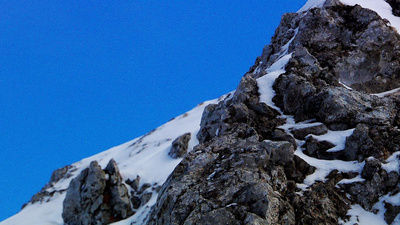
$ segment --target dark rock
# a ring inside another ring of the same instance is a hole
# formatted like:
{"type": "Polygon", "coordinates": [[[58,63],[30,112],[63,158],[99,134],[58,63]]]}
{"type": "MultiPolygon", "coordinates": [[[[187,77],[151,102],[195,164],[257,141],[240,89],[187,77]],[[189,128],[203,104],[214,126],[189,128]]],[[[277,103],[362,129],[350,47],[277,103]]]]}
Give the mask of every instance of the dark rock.
{"type": "Polygon", "coordinates": [[[369,128],[367,125],[363,124],[358,124],[353,132],[353,134],[346,138],[345,150],[344,151],[344,156],[346,160],[357,160],[359,156],[370,149],[374,142],[370,139],[369,134],[369,128]]]}
{"type": "Polygon", "coordinates": [[[138,191],[139,190],[140,176],[136,176],[138,177],[132,181],[129,179],[124,182],[129,185],[134,191],[138,191]]]}
{"type": "Polygon", "coordinates": [[[294,154],[294,147],[291,143],[287,142],[275,142],[267,141],[263,143],[266,150],[272,162],[281,165],[285,165],[287,162],[292,161],[294,154]]]}
{"type": "Polygon", "coordinates": [[[399,181],[399,174],[397,173],[398,172],[392,171],[388,174],[388,181],[386,183],[388,187],[391,187],[389,188],[395,187],[395,186],[399,181]]]}
{"type": "Polygon", "coordinates": [[[384,215],[384,217],[385,221],[389,224],[393,224],[393,223],[396,218],[400,213],[400,206],[393,206],[392,204],[385,202],[385,205],[386,211],[384,215]]]}
{"type": "Polygon", "coordinates": [[[365,160],[365,164],[361,174],[362,177],[368,180],[371,180],[373,177],[375,173],[379,172],[381,168],[381,164],[380,161],[374,158],[368,158],[365,160]]]}
{"type": "Polygon", "coordinates": [[[188,144],[190,140],[191,136],[191,133],[185,133],[172,142],[172,145],[168,155],[175,159],[183,157],[187,152],[188,148],[188,144]]]}
{"type": "Polygon", "coordinates": [[[72,180],[68,189],[67,194],[63,203],[63,211],[62,215],[63,219],[66,224],[106,224],[124,219],[133,214],[129,198],[128,191],[123,183],[117,166],[114,160],[111,159],[104,171],[101,168],[96,161],[91,162],[89,167],[83,170],[77,177],[72,180]]]}
{"type": "Polygon", "coordinates": [[[341,153],[342,152],[328,152],[326,151],[332,148],[336,146],[335,145],[327,141],[319,141],[311,136],[306,139],[306,143],[302,146],[306,150],[303,152],[307,155],[320,159],[336,159],[340,157],[341,153]]]}
{"type": "Polygon", "coordinates": [[[384,0],[389,3],[392,8],[393,15],[398,16],[399,18],[400,14],[400,0],[384,0]]]}
{"type": "Polygon", "coordinates": [[[294,139],[292,135],[288,134],[284,131],[280,129],[276,129],[272,132],[271,139],[271,140],[276,141],[285,141],[289,142],[293,145],[295,149],[297,148],[297,144],[295,139],[294,139]]]}
{"type": "Polygon", "coordinates": [[[318,135],[322,135],[327,133],[328,132],[328,128],[323,124],[319,124],[319,125],[302,128],[298,128],[291,130],[295,138],[302,140],[304,140],[307,135],[311,134],[318,135]]]}
{"type": "Polygon", "coordinates": [[[286,163],[285,168],[285,173],[288,179],[292,180],[296,183],[303,183],[304,180],[306,176],[311,174],[315,172],[315,167],[311,166],[302,159],[296,155],[295,155],[293,159],[293,161],[286,163]]]}

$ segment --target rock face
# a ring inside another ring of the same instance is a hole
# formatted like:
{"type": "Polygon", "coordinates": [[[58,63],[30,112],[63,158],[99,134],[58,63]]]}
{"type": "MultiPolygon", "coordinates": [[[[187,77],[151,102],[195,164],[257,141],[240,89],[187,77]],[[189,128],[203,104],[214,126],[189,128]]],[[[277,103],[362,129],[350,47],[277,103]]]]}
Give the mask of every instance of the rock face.
{"type": "Polygon", "coordinates": [[[83,224],[81,225],[94,224],[98,225],[103,224],[107,224],[121,220],[131,216],[133,212],[127,189],[122,182],[116,162],[112,159],[108,164],[106,168],[103,171],[96,161],[91,162],[90,166],[81,172],[76,178],[72,180],[68,189],[66,197],[63,203],[63,211],[62,216],[66,224],[74,225],[83,224]]]}
{"type": "MultiPolygon", "coordinates": [[[[399,192],[399,171],[388,171],[382,166],[393,153],[400,150],[399,123],[399,99],[395,96],[384,98],[370,95],[400,87],[400,35],[373,11],[357,6],[346,6],[337,1],[327,1],[323,8],[316,8],[303,12],[285,14],[271,42],[241,81],[235,93],[216,105],[208,105],[203,113],[200,131],[197,135],[200,144],[187,154],[162,187],[157,202],[147,219],[147,224],[337,224],[348,219],[348,211],[353,204],[358,204],[371,213],[382,196],[393,196],[399,192]],[[285,68],[285,72],[276,79],[273,86],[276,94],[273,100],[284,114],[293,116],[296,122],[316,120],[319,125],[287,130],[279,126],[286,123],[287,116],[283,116],[277,109],[261,102],[256,79],[269,75],[268,69],[289,52],[291,57],[285,68]],[[316,169],[296,154],[296,150],[316,159],[352,161],[365,164],[361,170],[346,172],[333,170],[322,179],[308,184],[306,188],[301,188],[307,176],[314,173],[316,169]],[[307,135],[322,135],[328,132],[354,129],[353,134],[347,137],[343,150],[328,151],[336,145],[328,141],[320,140],[307,135]]],[[[400,206],[386,201],[385,206],[385,221],[390,224],[394,222],[400,211],[400,206]]],[[[393,5],[398,1],[389,1],[393,5]]]]}

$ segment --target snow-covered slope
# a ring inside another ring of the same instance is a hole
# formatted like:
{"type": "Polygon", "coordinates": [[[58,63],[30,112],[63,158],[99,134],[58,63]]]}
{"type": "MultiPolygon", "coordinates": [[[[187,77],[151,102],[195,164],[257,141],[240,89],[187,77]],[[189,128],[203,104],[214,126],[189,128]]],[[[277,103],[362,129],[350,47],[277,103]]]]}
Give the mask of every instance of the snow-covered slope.
{"type": "MultiPolygon", "coordinates": [[[[124,180],[130,179],[133,180],[139,175],[141,183],[158,184],[162,185],[181,159],[173,159],[168,154],[172,142],[182,134],[190,132],[192,137],[189,143],[189,149],[192,149],[198,142],[196,138],[203,110],[209,104],[216,103],[226,97],[226,95],[217,99],[204,102],[200,104],[192,110],[177,117],[147,134],[128,142],[110,149],[88,158],[82,160],[72,165],[71,176],[66,179],[62,179],[45,191],[56,193],[51,197],[46,197],[45,201],[28,204],[22,211],[10,218],[0,223],[2,225],[19,225],[23,224],[52,225],[59,225],[63,224],[62,213],[62,203],[65,197],[65,191],[59,194],[59,191],[67,189],[70,182],[75,177],[84,169],[89,166],[90,162],[96,160],[103,169],[111,159],[115,160],[120,168],[120,172],[124,180]]],[[[123,221],[118,222],[114,224],[130,224],[135,221],[140,224],[157,198],[157,193],[154,192],[149,202],[138,210],[133,216],[123,221]]]]}

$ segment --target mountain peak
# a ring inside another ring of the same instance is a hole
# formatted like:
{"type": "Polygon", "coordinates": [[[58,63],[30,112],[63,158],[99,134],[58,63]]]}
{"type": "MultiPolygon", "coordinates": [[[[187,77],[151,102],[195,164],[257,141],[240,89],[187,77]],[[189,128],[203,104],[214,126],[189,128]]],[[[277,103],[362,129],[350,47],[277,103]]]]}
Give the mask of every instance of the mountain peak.
{"type": "Polygon", "coordinates": [[[285,14],[270,43],[265,48],[253,67],[244,75],[235,91],[214,100],[199,104],[196,108],[174,119],[142,137],[83,160],[56,172],[50,183],[18,214],[2,224],[60,224],[97,224],[214,224],[393,224],[400,223],[399,183],[400,145],[400,99],[397,94],[400,86],[400,36],[397,31],[398,18],[392,14],[394,2],[364,0],[358,3],[352,0],[310,0],[296,13],[285,14]]]}

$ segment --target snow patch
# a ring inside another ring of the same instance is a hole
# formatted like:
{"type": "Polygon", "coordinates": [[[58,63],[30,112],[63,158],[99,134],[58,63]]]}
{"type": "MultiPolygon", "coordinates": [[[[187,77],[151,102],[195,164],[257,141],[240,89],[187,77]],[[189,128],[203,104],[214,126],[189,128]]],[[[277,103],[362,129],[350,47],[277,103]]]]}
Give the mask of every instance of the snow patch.
{"type": "Polygon", "coordinates": [[[336,146],[326,151],[329,152],[335,152],[339,151],[344,150],[345,146],[346,138],[353,134],[354,129],[348,129],[350,130],[338,131],[333,131],[329,130],[328,133],[319,136],[315,135],[309,135],[311,136],[319,141],[327,141],[335,145],[336,146]]]}
{"type": "Polygon", "coordinates": [[[385,161],[387,162],[382,164],[382,169],[384,169],[389,173],[393,171],[400,173],[400,160],[399,162],[400,156],[400,151],[398,151],[394,153],[385,161]]]}

